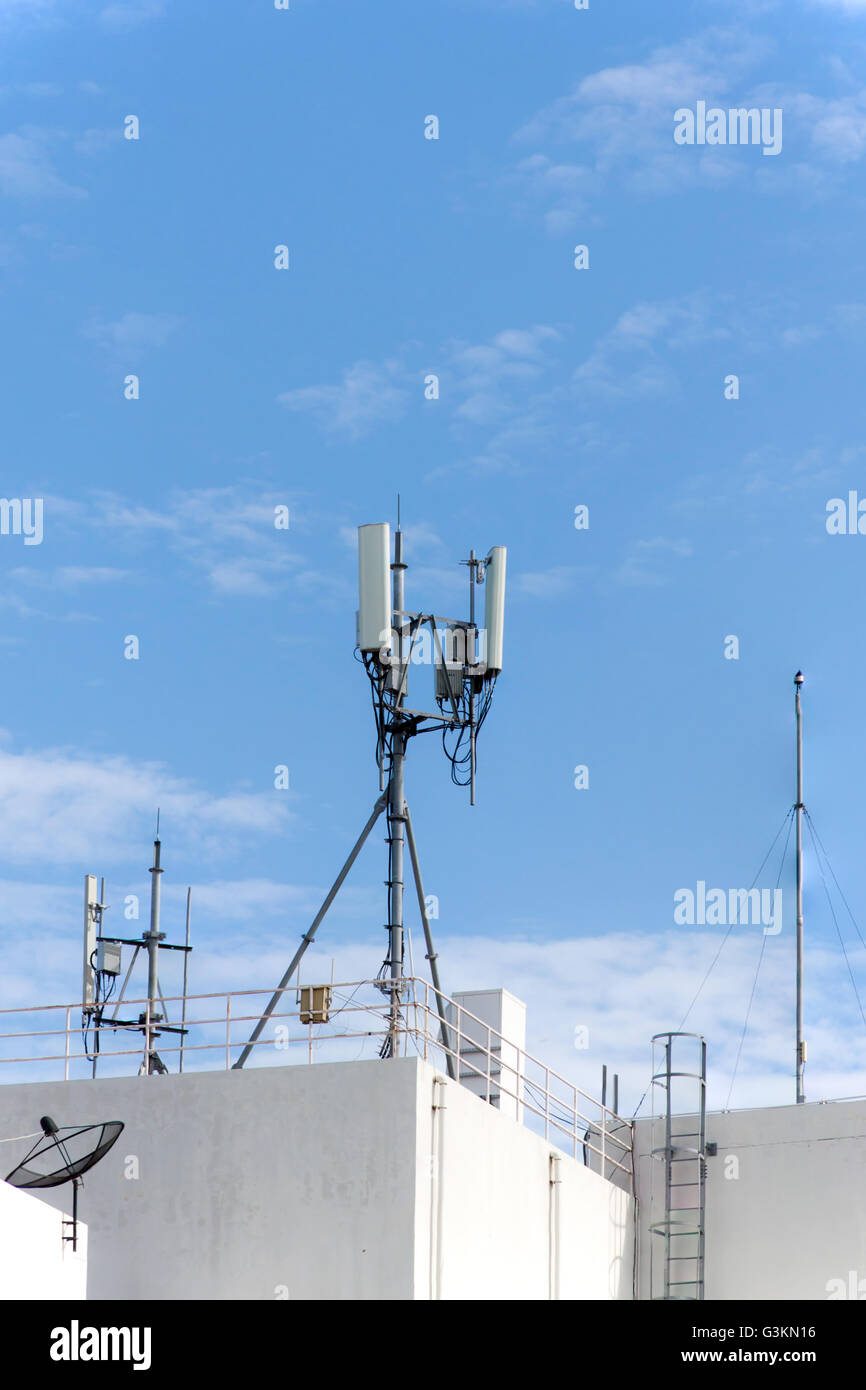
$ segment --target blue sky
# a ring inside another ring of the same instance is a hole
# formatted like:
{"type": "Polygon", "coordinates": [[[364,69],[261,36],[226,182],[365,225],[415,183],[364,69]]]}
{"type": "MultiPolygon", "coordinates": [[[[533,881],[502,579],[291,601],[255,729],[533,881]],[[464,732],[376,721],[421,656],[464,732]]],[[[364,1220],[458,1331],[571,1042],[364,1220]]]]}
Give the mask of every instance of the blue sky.
{"type": "MultiPolygon", "coordinates": [[[[807,803],[857,920],[866,919],[862,842],[863,537],[827,535],[827,500],[866,488],[862,371],[866,310],[863,240],[866,139],[866,2],[644,4],[443,0],[434,6],[293,0],[287,13],[262,0],[103,3],[0,0],[0,279],[3,496],[44,499],[43,543],[0,535],[0,651],[4,660],[0,820],[5,1005],[66,1000],[78,995],[81,875],[105,873],[112,903],[145,889],[156,805],[162,806],[167,930],[179,936],[186,883],[195,885],[193,989],[275,984],[377,795],[367,683],[353,658],[357,524],[390,519],[402,493],[411,604],[445,612],[464,602],[467,550],[509,546],[506,668],[480,742],[479,805],[470,810],[432,739],[412,749],[407,780],[448,990],[505,985],[530,1004],[529,1045],[593,1091],[603,1060],[624,1073],[624,1109],[637,1103],[647,1076],[650,1034],[678,1024],[721,940],[718,927],[675,927],[672,895],[683,886],[748,887],[794,796],[792,674],[806,671],[807,803]],[[782,109],[783,149],[675,145],[674,111],[697,105],[782,109]],[[273,767],[290,766],[290,791],[273,790],[273,767]],[[278,503],[292,508],[288,533],[271,524],[278,503]],[[140,660],[123,659],[126,635],[140,637],[140,660]],[[575,765],[589,766],[589,790],[574,790],[575,765]],[[589,530],[574,530],[576,505],[590,507],[589,530]],[[273,268],[278,244],[290,247],[290,270],[273,268]],[[590,1027],[590,1049],[574,1050],[576,1026],[590,1027]],[[123,398],[127,375],[139,376],[140,399],[123,398]],[[573,268],[577,244],[589,246],[589,269],[573,268]],[[439,400],[423,395],[428,373],[440,377],[439,400]],[[123,138],[128,115],[139,117],[140,139],[123,138]],[[439,140],[423,138],[429,114],[439,117],[439,140]]],[[[866,1033],[814,864],[806,881],[808,1099],[866,1091],[866,1033]]],[[[793,881],[788,857],[784,929],[767,944],[733,1104],[783,1103],[793,1098],[793,881]]],[[[707,1033],[715,1102],[725,1101],[761,942],[756,928],[736,929],[688,1024],[707,1033]]],[[[350,979],[375,973],[385,952],[382,839],[361,860],[312,960],[350,979]]],[[[866,955],[844,913],[839,917],[861,998],[866,994],[866,955]]]]}

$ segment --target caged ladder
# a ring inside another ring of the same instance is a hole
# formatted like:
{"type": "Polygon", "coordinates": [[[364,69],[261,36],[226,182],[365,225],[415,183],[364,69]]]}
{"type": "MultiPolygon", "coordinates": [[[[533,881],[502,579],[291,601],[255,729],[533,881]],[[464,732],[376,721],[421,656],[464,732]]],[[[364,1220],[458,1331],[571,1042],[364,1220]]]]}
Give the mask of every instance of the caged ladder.
{"type": "MultiPolygon", "coordinates": [[[[698,1034],[670,1032],[653,1036],[652,1080],[654,1102],[652,1159],[663,1173],[664,1216],[650,1222],[651,1242],[651,1298],[669,1300],[704,1300],[706,1147],[706,1041],[698,1034]],[[660,1246],[661,1260],[655,1258],[660,1246]]],[[[653,1193],[653,1214],[660,1206],[653,1193]]]]}

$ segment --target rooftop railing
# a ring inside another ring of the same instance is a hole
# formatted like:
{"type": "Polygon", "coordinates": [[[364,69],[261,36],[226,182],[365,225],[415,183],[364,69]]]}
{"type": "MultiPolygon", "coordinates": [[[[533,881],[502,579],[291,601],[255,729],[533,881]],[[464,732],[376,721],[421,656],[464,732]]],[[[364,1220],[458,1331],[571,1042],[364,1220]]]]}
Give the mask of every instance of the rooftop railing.
{"type": "MultiPolygon", "coordinates": [[[[420,978],[405,977],[397,1022],[393,1021],[389,983],[367,980],[316,986],[289,985],[249,1054],[248,1067],[371,1059],[389,1055],[418,1056],[453,1077],[477,1095],[618,1185],[632,1191],[632,1125],[457,1002],[440,995],[446,1013],[443,1020],[432,984],[420,978]]],[[[104,1009],[99,1029],[78,1003],[0,1010],[0,1084],[25,1081],[127,1076],[153,1069],[153,1052],[164,1071],[190,1072],[234,1067],[271,997],[270,989],[165,997],[152,1017],[148,1000],[123,1000],[123,1020],[104,1009]]]]}

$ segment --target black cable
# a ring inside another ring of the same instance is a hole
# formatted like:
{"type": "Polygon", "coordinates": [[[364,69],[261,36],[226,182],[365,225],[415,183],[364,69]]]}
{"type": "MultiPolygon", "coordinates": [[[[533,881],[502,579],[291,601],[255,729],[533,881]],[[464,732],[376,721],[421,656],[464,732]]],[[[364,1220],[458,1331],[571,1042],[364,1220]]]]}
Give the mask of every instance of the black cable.
{"type": "MultiPolygon", "coordinates": [[[[735,924],[731,923],[687,1010],[676,1032],[681,1032],[684,1025],[689,1016],[718,960],[735,924]]],[[[794,808],[790,808],[786,814],[748,890],[750,892],[755,885],[789,819],[794,813],[794,808]]],[[[651,1083],[646,1088],[633,1114],[632,1119],[636,1117],[650,1090],[651,1083]]]]}
{"type": "MultiPolygon", "coordinates": [[[[748,1003],[742,1032],[736,1056],[725,1109],[729,1109],[734,1085],[747,1032],[749,1021],[767,941],[767,933],[762,931],[761,944],[756,970],[748,1003]]],[[[776,883],[778,889],[787,855],[791,832],[794,821],[792,816],[789,822],[776,883]]]]}
{"type": "MultiPolygon", "coordinates": [[[[682,1020],[677,1031],[681,1031],[717,962],[735,924],[731,923],[716,954],[682,1020]]],[[[751,892],[760,876],[785,825],[795,812],[792,807],[787,813],[759,869],[747,891],[751,892]]]]}
{"type": "Polygon", "coordinates": [[[821,848],[825,861],[857,934],[860,941],[866,951],[866,943],[846,898],[840,886],[826,851],[814,825],[810,813],[805,811],[806,818],[809,824],[811,832],[821,848]]]}
{"type": "Polygon", "coordinates": [[[807,815],[807,824],[811,833],[817,861],[831,914],[840,944],[861,1017],[866,1028],[866,1016],[841,932],[831,898],[818,851],[817,840],[809,817],[807,815]]]}

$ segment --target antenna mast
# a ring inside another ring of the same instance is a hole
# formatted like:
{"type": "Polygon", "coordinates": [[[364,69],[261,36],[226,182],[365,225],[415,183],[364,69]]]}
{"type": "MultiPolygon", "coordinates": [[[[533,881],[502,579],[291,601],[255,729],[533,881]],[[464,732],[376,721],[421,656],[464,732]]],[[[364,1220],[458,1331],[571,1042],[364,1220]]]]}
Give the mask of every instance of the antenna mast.
{"type": "MultiPolygon", "coordinates": [[[[402,678],[394,702],[392,754],[388,793],[387,819],[389,852],[389,955],[391,1008],[389,1020],[390,1055],[397,1056],[397,1033],[399,1025],[403,967],[403,894],[404,832],[405,823],[404,770],[406,739],[403,729],[403,708],[407,681],[402,678]]],[[[402,533],[400,529],[400,502],[398,494],[398,528],[395,533],[394,561],[391,566],[394,622],[401,631],[404,617],[404,578],[406,566],[403,562],[402,533]]],[[[402,658],[398,670],[403,675],[402,658]]]]}
{"type": "Polygon", "coordinates": [[[151,889],[150,929],[145,939],[148,956],[148,1010],[146,1030],[146,1045],[145,1062],[147,1074],[166,1070],[154,1050],[153,1041],[156,1035],[156,1025],[163,1018],[158,1008],[159,1002],[158,956],[160,941],[164,940],[165,933],[160,933],[161,876],[163,871],[160,865],[161,843],[159,836],[159,812],[157,822],[157,836],[154,841],[154,863],[149,871],[152,876],[151,889]]]}
{"type": "Polygon", "coordinates": [[[410,810],[405,798],[405,759],[409,740],[425,732],[440,735],[455,785],[468,787],[474,805],[477,736],[486,718],[502,663],[505,598],[506,547],[493,546],[484,560],[470,552],[470,619],[443,618],[430,611],[405,610],[405,570],[399,493],[393,562],[389,522],[359,527],[359,601],[356,652],[371,683],[376,729],[376,754],[380,793],[366,825],[233,1067],[242,1069],[283,996],[291,978],[379,816],[386,812],[388,855],[388,951],[375,983],[390,1000],[388,1032],[380,1051],[381,1058],[397,1057],[402,1026],[401,1013],[404,991],[404,853],[407,841],[449,1076],[454,1076],[454,1060],[410,810]],[[406,702],[410,666],[424,663],[425,628],[433,642],[426,645],[432,668],[434,710],[409,707],[406,702]],[[475,583],[485,584],[484,630],[476,628],[475,583]]]}
{"type": "Polygon", "coordinates": [[[801,670],[794,677],[795,689],[796,735],[797,747],[797,799],[795,804],[796,820],[796,1104],[804,1104],[804,1071],[806,1060],[806,1044],[803,1037],[803,965],[804,945],[802,819],[805,808],[803,797],[803,753],[801,687],[804,679],[801,670]]]}
{"type": "Polygon", "coordinates": [[[102,1030],[130,1030],[143,1034],[145,1041],[144,1055],[139,1074],[165,1073],[167,1068],[154,1047],[155,1039],[163,1033],[178,1033],[181,1039],[180,1070],[183,1071],[183,1043],[186,1033],[186,1005],[190,943],[190,889],[187,895],[187,920],[186,943],[182,946],[168,943],[160,927],[161,897],[161,842],[159,836],[159,816],[158,812],[152,874],[150,921],[149,929],[136,939],[103,934],[103,915],[106,909],[104,877],[97,903],[94,874],[85,876],[85,903],[83,1027],[94,1031],[92,1052],[85,1046],[85,1052],[93,1063],[92,1076],[96,1076],[102,1030]],[[183,1013],[180,1027],[171,1025],[159,981],[159,950],[183,951],[184,955],[183,993],[183,1013]],[[135,1018],[118,1017],[139,953],[146,951],[148,964],[147,1009],[135,1018]],[[111,1014],[106,1018],[106,1009],[113,999],[116,982],[122,972],[122,949],[125,945],[133,948],[133,955],[111,1014]]]}

